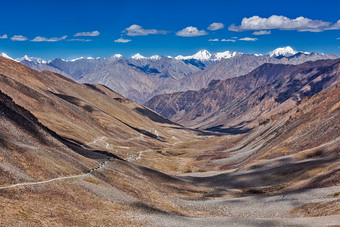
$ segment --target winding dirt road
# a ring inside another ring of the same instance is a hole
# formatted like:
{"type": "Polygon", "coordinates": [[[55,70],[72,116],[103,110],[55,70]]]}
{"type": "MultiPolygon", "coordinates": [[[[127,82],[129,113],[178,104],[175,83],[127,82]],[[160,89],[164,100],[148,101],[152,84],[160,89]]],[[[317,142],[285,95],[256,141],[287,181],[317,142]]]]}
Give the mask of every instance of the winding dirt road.
{"type": "Polygon", "coordinates": [[[89,170],[87,173],[76,175],[66,177],[62,177],[54,178],[49,180],[34,182],[20,183],[7,186],[0,187],[0,191],[2,189],[6,189],[13,188],[21,186],[30,186],[35,185],[48,183],[56,181],[71,179],[75,178],[79,178],[87,176],[91,174],[92,174],[92,172],[96,171],[104,167],[107,161],[103,161],[105,162],[101,162],[100,165],[95,168],[89,170]]]}

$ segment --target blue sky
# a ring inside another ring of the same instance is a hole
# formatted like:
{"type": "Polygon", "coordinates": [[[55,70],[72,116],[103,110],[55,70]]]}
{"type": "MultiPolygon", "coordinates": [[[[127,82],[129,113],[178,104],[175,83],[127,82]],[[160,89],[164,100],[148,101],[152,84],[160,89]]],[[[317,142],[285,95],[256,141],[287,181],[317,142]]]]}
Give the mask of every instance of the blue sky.
{"type": "Polygon", "coordinates": [[[230,50],[248,53],[266,53],[278,47],[290,45],[296,50],[320,52],[340,55],[340,1],[335,0],[309,1],[288,0],[282,1],[257,1],[239,0],[221,1],[214,0],[204,1],[180,1],[176,0],[168,1],[131,1],[127,0],[119,1],[92,0],[74,1],[33,1],[3,1],[1,5],[0,22],[0,52],[4,52],[14,58],[21,57],[25,54],[46,59],[52,59],[56,57],[70,59],[82,56],[87,57],[105,57],[119,53],[127,57],[137,53],[147,56],[155,54],[164,55],[190,55],[202,49],[214,52],[230,50]]]}

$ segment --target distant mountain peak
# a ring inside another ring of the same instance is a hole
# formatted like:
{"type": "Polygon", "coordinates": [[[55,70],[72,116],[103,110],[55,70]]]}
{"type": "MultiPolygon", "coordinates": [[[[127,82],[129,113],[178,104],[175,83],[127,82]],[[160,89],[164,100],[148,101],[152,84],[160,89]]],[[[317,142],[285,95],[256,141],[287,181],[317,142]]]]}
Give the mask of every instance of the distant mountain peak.
{"type": "Polygon", "coordinates": [[[267,54],[271,57],[277,57],[281,56],[288,57],[292,56],[298,53],[298,52],[293,49],[292,47],[288,46],[284,47],[277,48],[274,50],[268,53],[270,54],[267,54]]]}
{"type": "Polygon", "coordinates": [[[28,61],[32,61],[32,59],[26,55],[25,54],[23,58],[20,59],[28,61]]]}
{"type": "MultiPolygon", "coordinates": [[[[78,57],[80,58],[76,58],[68,61],[73,62],[80,60],[85,60],[83,59],[90,60],[94,60],[94,58],[92,57],[85,57],[87,58],[83,57],[78,57]]],[[[99,59],[98,57],[97,59],[99,59]]]]}
{"type": "Polygon", "coordinates": [[[223,59],[230,58],[235,56],[239,53],[237,52],[232,52],[228,51],[213,53],[208,52],[210,51],[204,50],[200,50],[200,51],[190,56],[185,56],[179,55],[174,59],[181,60],[194,59],[202,61],[217,61],[223,59]]]}
{"type": "Polygon", "coordinates": [[[223,52],[218,52],[214,54],[214,60],[219,60],[233,57],[237,55],[238,53],[239,52],[234,52],[227,51],[223,52]]]}
{"type": "Polygon", "coordinates": [[[124,56],[120,54],[114,54],[116,55],[112,55],[116,58],[122,58],[124,56]]]}
{"type": "Polygon", "coordinates": [[[81,57],[77,58],[70,60],[70,62],[74,62],[79,60],[84,59],[84,57],[81,57]]]}
{"type": "Polygon", "coordinates": [[[194,59],[201,60],[209,60],[211,57],[212,56],[210,52],[206,50],[201,50],[199,51],[191,57],[194,59]]]}
{"type": "Polygon", "coordinates": [[[142,59],[146,59],[146,57],[145,57],[139,53],[136,54],[131,57],[133,59],[138,59],[136,60],[142,59]]]}
{"type": "Polygon", "coordinates": [[[25,57],[15,59],[15,61],[19,62],[26,61],[32,62],[36,64],[43,64],[41,63],[45,64],[50,62],[50,60],[44,60],[40,58],[36,57],[30,57],[26,55],[23,56],[25,57]]]}
{"type": "Polygon", "coordinates": [[[211,57],[212,56],[210,52],[206,50],[201,50],[199,51],[193,55],[189,56],[185,56],[179,55],[176,57],[175,58],[175,59],[180,60],[194,59],[199,60],[209,60],[211,57]]]}
{"type": "Polygon", "coordinates": [[[13,60],[11,57],[10,57],[5,53],[1,53],[0,56],[13,60]]]}
{"type": "Polygon", "coordinates": [[[152,56],[148,58],[152,60],[157,60],[161,59],[161,56],[157,55],[152,55],[152,56]]]}

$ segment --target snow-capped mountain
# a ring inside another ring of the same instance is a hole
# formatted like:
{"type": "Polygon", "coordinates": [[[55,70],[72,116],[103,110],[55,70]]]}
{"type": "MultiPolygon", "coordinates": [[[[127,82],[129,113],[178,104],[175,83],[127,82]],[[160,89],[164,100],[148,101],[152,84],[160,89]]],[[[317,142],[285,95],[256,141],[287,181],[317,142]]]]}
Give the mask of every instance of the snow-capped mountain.
{"type": "Polygon", "coordinates": [[[220,61],[218,60],[224,59],[231,58],[237,55],[238,54],[243,54],[239,52],[234,52],[226,51],[224,52],[219,52],[212,54],[212,59],[215,60],[220,61]]]}
{"type": "Polygon", "coordinates": [[[191,58],[193,59],[205,61],[203,60],[209,60],[211,57],[212,56],[211,53],[206,50],[202,50],[193,55],[192,56],[191,58]]]}
{"type": "Polygon", "coordinates": [[[292,56],[298,53],[298,51],[296,51],[292,48],[289,46],[284,47],[278,48],[268,53],[270,54],[267,54],[271,57],[288,57],[292,56]]]}
{"type": "Polygon", "coordinates": [[[142,55],[138,53],[134,55],[130,58],[139,60],[142,59],[146,59],[146,57],[142,56],[142,55]]]}
{"type": "Polygon", "coordinates": [[[68,61],[73,62],[80,60],[86,60],[84,59],[89,60],[94,60],[94,58],[92,57],[85,57],[87,58],[83,57],[78,57],[80,58],[76,58],[68,61]]]}
{"type": "Polygon", "coordinates": [[[36,64],[46,64],[50,62],[50,60],[46,60],[36,57],[28,57],[26,54],[24,57],[15,59],[17,62],[21,62],[26,61],[32,62],[36,64]]]}
{"type": "Polygon", "coordinates": [[[5,53],[1,53],[0,56],[13,60],[11,57],[10,57],[5,53]]]}
{"type": "Polygon", "coordinates": [[[200,51],[190,56],[185,56],[179,55],[174,59],[181,60],[188,60],[193,59],[201,61],[218,61],[222,59],[225,59],[233,57],[237,55],[239,53],[237,52],[233,52],[227,51],[223,52],[211,53],[206,50],[200,50],[200,51]]]}
{"type": "Polygon", "coordinates": [[[131,59],[139,60],[143,59],[143,60],[147,59],[145,60],[159,60],[163,57],[159,55],[153,55],[149,57],[146,57],[142,55],[139,53],[136,54],[131,57],[131,59]]]}
{"type": "Polygon", "coordinates": [[[123,55],[120,54],[116,54],[111,57],[113,57],[119,59],[119,58],[123,58],[123,55]]]}
{"type": "Polygon", "coordinates": [[[185,56],[179,55],[176,57],[174,58],[178,60],[183,60],[194,59],[203,61],[205,60],[209,60],[211,57],[212,56],[211,53],[206,50],[201,50],[199,51],[193,55],[189,56],[185,56]]]}
{"type": "Polygon", "coordinates": [[[154,60],[160,60],[161,58],[161,56],[157,55],[151,55],[153,56],[149,57],[149,59],[154,60]]]}

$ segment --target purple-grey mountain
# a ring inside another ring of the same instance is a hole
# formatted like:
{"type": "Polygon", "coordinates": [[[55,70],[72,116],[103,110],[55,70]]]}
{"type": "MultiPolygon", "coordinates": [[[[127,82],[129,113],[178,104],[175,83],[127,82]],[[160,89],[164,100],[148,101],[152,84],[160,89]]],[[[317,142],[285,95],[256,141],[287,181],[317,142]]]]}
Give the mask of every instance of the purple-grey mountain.
{"type": "Polygon", "coordinates": [[[181,92],[156,96],[146,103],[147,106],[169,119],[182,125],[204,129],[208,129],[216,131],[237,132],[241,132],[257,125],[274,115],[285,111],[296,106],[305,98],[307,99],[321,91],[340,81],[340,59],[334,60],[321,60],[313,62],[308,62],[298,65],[272,64],[266,63],[244,76],[229,78],[225,80],[212,80],[208,86],[200,90],[181,92]]]}
{"type": "Polygon", "coordinates": [[[252,55],[226,51],[218,53],[210,53],[205,50],[200,51],[192,56],[180,56],[175,57],[154,55],[150,57],[145,57],[139,54],[134,55],[132,58],[125,58],[121,55],[117,54],[107,58],[80,58],[72,60],[66,60],[57,58],[52,61],[45,61],[38,58],[31,58],[25,57],[17,60],[26,66],[40,71],[47,70],[68,76],[79,82],[86,83],[100,83],[116,91],[124,96],[140,103],[144,103],[155,95],[183,91],[194,90],[198,90],[209,84],[211,80],[236,77],[247,74],[264,63],[287,64],[299,64],[308,61],[313,61],[323,59],[335,59],[339,56],[304,52],[298,52],[289,47],[275,49],[267,55],[252,55]]]}

